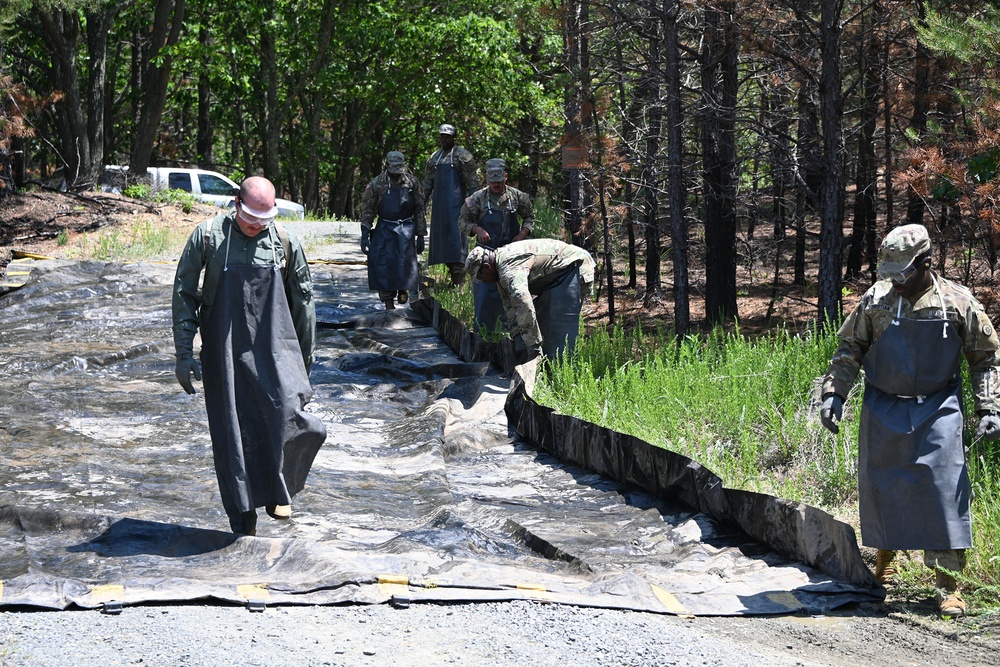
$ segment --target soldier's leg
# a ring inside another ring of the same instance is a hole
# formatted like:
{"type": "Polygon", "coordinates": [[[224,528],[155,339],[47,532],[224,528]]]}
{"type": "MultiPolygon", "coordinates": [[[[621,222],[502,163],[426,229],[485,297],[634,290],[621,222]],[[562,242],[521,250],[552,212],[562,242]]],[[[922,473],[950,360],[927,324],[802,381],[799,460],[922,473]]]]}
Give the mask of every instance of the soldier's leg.
{"type": "Polygon", "coordinates": [[[465,281],[465,272],[464,263],[449,263],[448,265],[450,273],[451,281],[452,286],[459,286],[465,281]]]}
{"type": "Polygon", "coordinates": [[[387,291],[379,290],[378,292],[380,301],[385,305],[386,310],[391,310],[395,309],[396,291],[387,291]]]}
{"type": "Polygon", "coordinates": [[[940,614],[944,617],[955,617],[964,615],[966,611],[966,604],[961,596],[956,578],[948,572],[961,572],[965,567],[967,560],[965,550],[924,550],[924,563],[935,571],[935,586],[937,593],[940,614]]]}

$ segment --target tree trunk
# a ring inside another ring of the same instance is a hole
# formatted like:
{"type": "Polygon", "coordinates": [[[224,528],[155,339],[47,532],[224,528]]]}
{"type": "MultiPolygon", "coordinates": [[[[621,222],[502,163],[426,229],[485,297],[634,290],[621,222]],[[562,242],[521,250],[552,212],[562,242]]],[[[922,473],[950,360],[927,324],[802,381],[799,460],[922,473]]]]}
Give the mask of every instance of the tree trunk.
{"type": "MultiPolygon", "coordinates": [[[[879,113],[879,95],[880,87],[879,54],[881,46],[872,25],[862,30],[867,40],[861,55],[861,69],[863,97],[860,110],[861,119],[858,135],[858,150],[855,182],[856,186],[853,215],[854,219],[846,269],[846,277],[854,279],[861,277],[863,251],[868,249],[868,239],[875,234],[877,193],[876,132],[879,113]]],[[[878,11],[876,5],[873,9],[875,18],[872,22],[878,25],[878,11]]],[[[877,259],[868,253],[869,264],[873,265],[877,259]]]]}
{"type": "Polygon", "coordinates": [[[276,47],[274,34],[267,24],[275,19],[273,5],[269,5],[266,18],[261,27],[260,42],[260,67],[263,98],[261,132],[264,176],[272,182],[279,193],[283,192],[280,168],[279,150],[281,143],[281,114],[279,109],[277,63],[276,47]]]}
{"type": "Polygon", "coordinates": [[[706,315],[709,322],[718,323],[737,317],[736,279],[736,239],[735,180],[736,176],[735,133],[735,109],[737,89],[737,46],[732,28],[732,3],[722,3],[720,11],[712,7],[706,8],[701,71],[702,97],[702,115],[703,179],[705,222],[706,315]]]}
{"type": "Polygon", "coordinates": [[[819,86],[820,108],[822,123],[824,172],[822,181],[819,274],[819,320],[826,322],[837,322],[841,314],[841,274],[843,231],[842,125],[843,96],[841,91],[840,50],[842,0],[822,0],[821,53],[822,60],[819,86]]]}
{"type": "Polygon", "coordinates": [[[685,212],[683,173],[683,151],[680,55],[677,20],[679,9],[679,0],[664,0],[664,42],[667,96],[667,153],[668,200],[670,209],[673,271],[674,283],[674,314],[676,335],[683,336],[689,332],[690,326],[689,288],[688,281],[688,236],[685,212]]]}
{"type": "Polygon", "coordinates": [[[151,162],[154,144],[165,104],[172,64],[172,55],[162,53],[165,47],[176,45],[182,29],[186,0],[157,0],[152,28],[148,38],[148,48],[138,65],[141,71],[141,93],[129,160],[132,173],[144,173],[151,162]]]}
{"type": "MultiPolygon", "coordinates": [[[[197,93],[198,97],[196,155],[198,164],[201,168],[210,169],[214,167],[214,124],[212,118],[212,94],[208,72],[211,64],[207,55],[202,62],[198,77],[197,93]]],[[[209,53],[213,42],[211,32],[207,26],[202,26],[199,35],[199,42],[205,53],[209,53]]]]}
{"type": "MultiPolygon", "coordinates": [[[[916,42],[916,49],[913,67],[913,112],[911,117],[910,126],[922,140],[926,133],[928,113],[930,106],[930,55],[928,50],[918,38],[916,42]]],[[[925,206],[922,196],[911,187],[908,192],[907,211],[907,224],[922,224],[925,206]]],[[[917,21],[922,25],[926,25],[924,3],[917,1],[917,21]]]]}

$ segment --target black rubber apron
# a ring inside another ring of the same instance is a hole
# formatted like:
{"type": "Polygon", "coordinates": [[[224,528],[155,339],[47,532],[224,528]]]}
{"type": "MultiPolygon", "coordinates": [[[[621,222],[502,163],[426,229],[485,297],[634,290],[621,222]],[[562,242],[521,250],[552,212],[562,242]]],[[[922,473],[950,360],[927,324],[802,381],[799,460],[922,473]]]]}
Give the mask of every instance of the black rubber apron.
{"type": "Polygon", "coordinates": [[[435,168],[435,172],[429,238],[428,265],[441,264],[464,263],[467,256],[467,237],[460,232],[458,226],[458,217],[467,194],[458,170],[453,163],[453,149],[447,155],[447,162],[442,162],[445,156],[443,151],[439,152],[435,168]]]}
{"type": "Polygon", "coordinates": [[[548,278],[539,288],[539,293],[534,299],[534,306],[542,337],[542,350],[546,357],[555,358],[562,352],[572,353],[578,333],[580,313],[582,304],[579,265],[575,265],[548,278]]]}
{"type": "Polygon", "coordinates": [[[277,265],[228,265],[228,241],[227,237],[227,262],[219,278],[214,307],[209,320],[202,327],[202,348],[203,382],[214,460],[223,503],[234,530],[249,529],[241,516],[265,505],[287,505],[303,487],[314,458],[326,437],[326,425],[317,417],[302,410],[313,395],[277,265]]]}
{"type": "MultiPolygon", "coordinates": [[[[960,375],[962,342],[948,319],[915,320],[901,318],[901,301],[896,317],[883,335],[874,343],[863,360],[866,382],[859,432],[859,481],[860,519],[863,545],[889,550],[941,550],[970,548],[972,539],[970,508],[971,488],[964,454],[960,375]]],[[[942,294],[941,310],[946,313],[942,294]]],[[[934,288],[941,294],[935,279],[934,288]]]]}
{"type": "MultiPolygon", "coordinates": [[[[477,330],[484,327],[489,332],[506,329],[505,320],[505,310],[495,283],[477,282],[473,285],[474,319],[477,330]]],[[[487,211],[480,219],[477,224],[490,234],[492,248],[498,248],[509,244],[520,230],[519,218],[510,200],[508,207],[492,208],[488,194],[486,198],[487,211]]]]}
{"type": "Polygon", "coordinates": [[[379,218],[371,233],[368,260],[368,289],[386,291],[410,290],[415,292],[417,288],[418,266],[415,244],[415,223],[413,217],[415,206],[412,190],[401,186],[390,187],[379,202],[379,218]]]}

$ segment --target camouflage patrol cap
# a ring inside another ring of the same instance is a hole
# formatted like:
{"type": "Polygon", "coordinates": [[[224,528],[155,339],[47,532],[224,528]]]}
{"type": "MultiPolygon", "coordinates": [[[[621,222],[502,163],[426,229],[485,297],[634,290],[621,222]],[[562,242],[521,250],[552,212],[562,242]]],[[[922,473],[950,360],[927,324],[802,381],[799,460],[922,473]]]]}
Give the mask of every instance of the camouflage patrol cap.
{"type": "Polygon", "coordinates": [[[453,136],[456,134],[456,130],[454,126],[449,124],[442,124],[439,129],[439,134],[443,134],[453,136]]]}
{"type": "Polygon", "coordinates": [[[465,273],[473,283],[479,279],[479,272],[483,263],[489,260],[492,255],[493,251],[485,246],[478,245],[469,251],[465,264],[465,273]]]}
{"type": "Polygon", "coordinates": [[[387,152],[386,161],[386,169],[391,174],[402,174],[405,170],[405,156],[400,152],[395,150],[387,152]]]}
{"type": "Polygon", "coordinates": [[[923,225],[918,224],[902,225],[894,229],[883,239],[879,253],[879,262],[877,271],[880,276],[886,276],[901,272],[913,263],[916,258],[930,251],[931,247],[928,231],[923,225]]]}
{"type": "Polygon", "coordinates": [[[487,160],[485,168],[487,182],[503,182],[506,177],[506,168],[504,159],[495,158],[487,160]]]}

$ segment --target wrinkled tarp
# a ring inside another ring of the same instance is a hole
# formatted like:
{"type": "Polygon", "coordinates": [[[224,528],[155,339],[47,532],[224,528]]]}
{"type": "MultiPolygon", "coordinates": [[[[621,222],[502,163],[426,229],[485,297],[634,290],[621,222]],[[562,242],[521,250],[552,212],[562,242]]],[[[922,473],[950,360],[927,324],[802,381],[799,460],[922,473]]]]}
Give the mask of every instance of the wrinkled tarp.
{"type": "Polygon", "coordinates": [[[261,517],[256,538],[230,535],[214,479],[203,396],[186,396],[174,381],[169,307],[173,265],[127,265],[41,261],[25,286],[0,298],[0,484],[0,606],[27,605],[52,609],[202,599],[308,604],[535,599],[572,604],[684,614],[764,614],[828,610],[848,602],[878,598],[879,592],[790,559],[750,538],[738,524],[682,502],[561,461],[510,431],[505,412],[512,379],[484,361],[463,362],[442,342],[437,331],[410,311],[372,312],[377,298],[365,289],[364,268],[330,265],[314,267],[321,330],[312,378],[316,396],[309,408],[324,420],[330,432],[288,523],[261,517]]]}

